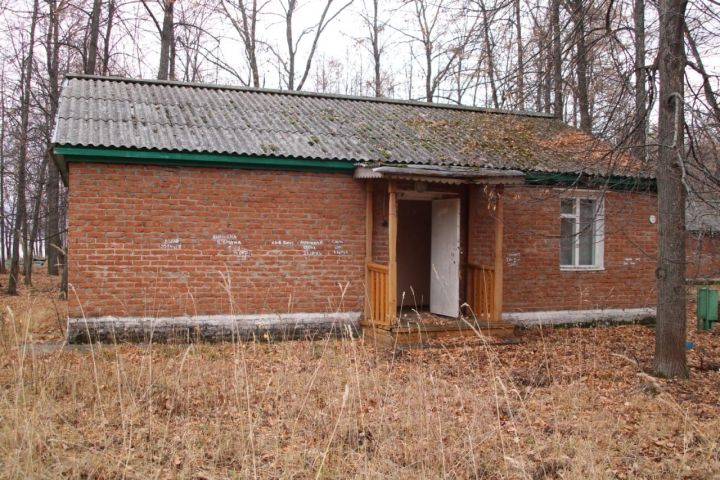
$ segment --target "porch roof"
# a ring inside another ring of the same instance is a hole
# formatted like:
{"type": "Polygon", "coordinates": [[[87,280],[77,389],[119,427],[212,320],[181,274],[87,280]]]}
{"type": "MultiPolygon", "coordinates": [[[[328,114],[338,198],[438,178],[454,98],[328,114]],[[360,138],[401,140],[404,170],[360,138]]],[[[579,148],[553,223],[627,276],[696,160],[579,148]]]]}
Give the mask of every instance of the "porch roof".
{"type": "Polygon", "coordinates": [[[354,176],[359,179],[389,179],[423,181],[437,183],[463,184],[468,183],[501,184],[520,184],[524,183],[525,176],[524,172],[517,170],[485,168],[480,167],[446,166],[430,165],[381,165],[377,166],[361,166],[356,168],[354,176]]]}

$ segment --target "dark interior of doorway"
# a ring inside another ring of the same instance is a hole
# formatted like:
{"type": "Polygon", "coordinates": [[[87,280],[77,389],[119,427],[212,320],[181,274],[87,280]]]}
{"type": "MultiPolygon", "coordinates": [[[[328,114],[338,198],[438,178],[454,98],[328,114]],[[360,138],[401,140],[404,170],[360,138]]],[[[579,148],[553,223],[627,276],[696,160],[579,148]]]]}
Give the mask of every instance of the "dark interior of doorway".
{"type": "Polygon", "coordinates": [[[419,200],[399,200],[398,205],[397,253],[397,293],[398,305],[402,310],[402,315],[409,314],[414,310],[420,312],[429,310],[430,297],[431,257],[432,213],[432,202],[419,200]]]}

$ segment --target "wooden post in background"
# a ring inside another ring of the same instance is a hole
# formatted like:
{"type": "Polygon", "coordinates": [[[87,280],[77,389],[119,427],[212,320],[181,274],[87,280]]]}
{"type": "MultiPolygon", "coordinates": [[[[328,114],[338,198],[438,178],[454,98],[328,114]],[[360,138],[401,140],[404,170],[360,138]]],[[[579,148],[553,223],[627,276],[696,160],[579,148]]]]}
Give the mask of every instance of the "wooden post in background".
{"type": "Polygon", "coordinates": [[[494,266],[494,291],[493,306],[494,316],[493,321],[501,321],[503,308],[503,269],[504,265],[503,244],[504,229],[503,208],[503,186],[500,185],[495,188],[496,196],[495,221],[495,243],[494,266]]]}
{"type": "Polygon", "coordinates": [[[475,226],[475,206],[476,196],[478,189],[476,186],[472,185],[468,188],[467,207],[468,212],[467,216],[466,249],[464,270],[460,272],[465,281],[465,303],[469,305],[473,311],[477,306],[472,303],[473,295],[473,285],[470,266],[473,262],[472,252],[474,239],[473,235],[475,226]]]}
{"type": "Polygon", "coordinates": [[[365,255],[366,259],[364,268],[365,272],[365,297],[364,306],[365,304],[364,320],[367,322],[374,320],[373,317],[369,276],[368,265],[373,259],[372,247],[373,239],[373,189],[374,185],[372,180],[366,180],[366,233],[365,255]]]}
{"type": "Polygon", "coordinates": [[[395,323],[397,312],[397,215],[397,192],[396,185],[394,180],[389,180],[388,185],[388,281],[388,320],[391,324],[395,323]]]}

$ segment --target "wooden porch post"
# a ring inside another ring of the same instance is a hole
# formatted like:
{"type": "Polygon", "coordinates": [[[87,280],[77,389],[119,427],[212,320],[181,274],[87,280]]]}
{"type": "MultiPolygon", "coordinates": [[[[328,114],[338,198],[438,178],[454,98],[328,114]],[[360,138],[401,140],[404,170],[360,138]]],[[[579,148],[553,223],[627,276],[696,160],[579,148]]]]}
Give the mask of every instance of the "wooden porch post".
{"type": "Polygon", "coordinates": [[[503,230],[504,226],[503,215],[503,186],[501,184],[495,188],[496,196],[495,223],[495,244],[494,267],[494,290],[493,307],[494,316],[493,321],[502,321],[503,301],[503,268],[504,264],[503,247],[503,230]]]}
{"type": "Polygon", "coordinates": [[[473,285],[470,266],[472,263],[472,251],[474,239],[475,211],[475,206],[474,202],[476,188],[472,185],[468,189],[468,198],[467,203],[468,207],[466,243],[466,259],[463,272],[465,280],[465,284],[466,296],[465,303],[469,305],[470,309],[475,309],[477,305],[474,305],[473,285]]]}
{"type": "Polygon", "coordinates": [[[366,183],[366,230],[365,255],[366,259],[365,266],[365,307],[364,318],[366,322],[372,321],[371,302],[370,280],[369,276],[368,265],[373,259],[372,245],[373,241],[373,190],[374,184],[372,180],[368,180],[366,183]]]}
{"type": "Polygon", "coordinates": [[[388,211],[388,298],[387,313],[388,322],[392,324],[395,323],[397,311],[397,253],[396,249],[397,243],[397,192],[396,185],[394,180],[389,180],[388,185],[389,200],[388,211]]]}

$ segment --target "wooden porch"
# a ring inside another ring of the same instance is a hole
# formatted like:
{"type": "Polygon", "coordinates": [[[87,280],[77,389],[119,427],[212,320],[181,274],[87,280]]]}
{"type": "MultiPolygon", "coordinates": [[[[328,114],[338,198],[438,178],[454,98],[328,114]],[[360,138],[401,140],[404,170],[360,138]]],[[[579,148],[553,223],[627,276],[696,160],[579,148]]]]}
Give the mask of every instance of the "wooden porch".
{"type": "MultiPolygon", "coordinates": [[[[465,291],[460,294],[461,306],[457,317],[438,316],[413,310],[408,316],[399,311],[397,288],[398,271],[397,252],[398,224],[398,182],[390,179],[387,183],[387,263],[373,261],[373,194],[374,184],[371,180],[367,184],[366,217],[366,285],[365,306],[362,325],[365,336],[379,345],[393,347],[415,347],[438,341],[468,337],[481,337],[491,342],[506,341],[514,335],[514,326],[502,320],[503,298],[503,185],[495,185],[493,191],[494,199],[494,263],[490,265],[466,262],[462,267],[465,291]]],[[[472,234],[468,233],[467,243],[473,242],[472,234]]],[[[467,227],[467,232],[472,232],[473,228],[467,227]]]]}

